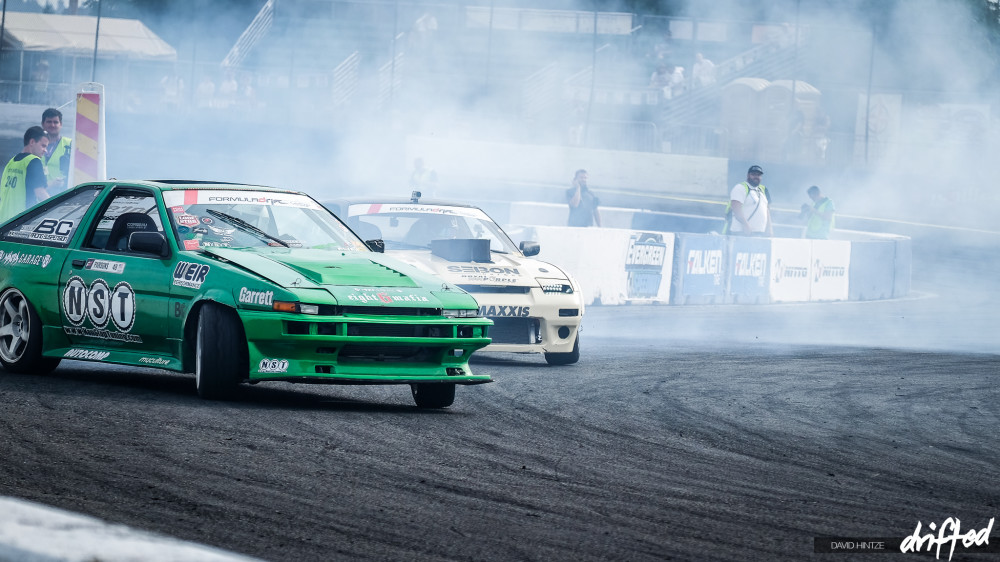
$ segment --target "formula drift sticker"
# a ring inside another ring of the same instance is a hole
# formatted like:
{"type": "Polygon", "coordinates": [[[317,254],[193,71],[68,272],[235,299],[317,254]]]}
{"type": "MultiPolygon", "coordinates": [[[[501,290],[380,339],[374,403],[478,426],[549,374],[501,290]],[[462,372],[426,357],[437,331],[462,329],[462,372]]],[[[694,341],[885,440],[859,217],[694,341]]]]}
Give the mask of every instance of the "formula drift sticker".
{"type": "Polygon", "coordinates": [[[289,366],[288,360],[280,359],[271,359],[265,358],[260,361],[258,368],[258,372],[263,373],[286,373],[289,366]]]}
{"type": "Polygon", "coordinates": [[[210,266],[202,264],[183,262],[178,262],[173,273],[173,285],[187,288],[196,289],[200,288],[210,270],[210,266]]]}
{"type": "Polygon", "coordinates": [[[63,311],[71,326],[64,326],[64,332],[68,335],[89,337],[134,343],[141,343],[141,337],[127,333],[133,328],[136,312],[135,293],[127,282],[118,282],[113,289],[102,279],[95,279],[89,287],[80,277],[74,276],[67,283],[63,291],[62,299],[63,311]],[[110,323],[117,327],[116,332],[104,328],[110,323]],[[93,327],[83,326],[88,319],[93,327]]]}

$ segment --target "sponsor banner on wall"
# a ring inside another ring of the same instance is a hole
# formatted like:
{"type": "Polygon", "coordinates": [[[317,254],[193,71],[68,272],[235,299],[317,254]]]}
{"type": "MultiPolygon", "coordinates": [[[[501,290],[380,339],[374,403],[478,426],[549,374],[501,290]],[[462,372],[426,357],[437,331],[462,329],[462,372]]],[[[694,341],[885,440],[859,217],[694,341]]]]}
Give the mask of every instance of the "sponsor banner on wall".
{"type": "Polygon", "coordinates": [[[770,287],[770,297],[772,302],[804,302],[810,300],[810,292],[811,240],[797,239],[773,238],[771,242],[770,287]]]}
{"type": "Polygon", "coordinates": [[[849,271],[851,251],[851,242],[840,240],[812,240],[812,260],[810,274],[810,301],[830,301],[847,300],[849,293],[849,271]]]}
{"type": "Polygon", "coordinates": [[[669,303],[673,260],[674,234],[636,231],[622,229],[533,226],[534,235],[541,248],[538,259],[552,263],[574,277],[581,286],[585,304],[618,305],[639,302],[669,303]]]}
{"type": "Polygon", "coordinates": [[[727,244],[727,237],[715,235],[689,234],[678,234],[677,239],[677,271],[675,276],[677,280],[675,303],[686,304],[723,302],[726,291],[725,252],[727,244]]]}
{"type": "Polygon", "coordinates": [[[768,303],[770,296],[770,263],[771,245],[770,240],[761,238],[751,238],[732,236],[730,240],[730,245],[728,261],[729,289],[728,302],[739,303],[768,303]]]}

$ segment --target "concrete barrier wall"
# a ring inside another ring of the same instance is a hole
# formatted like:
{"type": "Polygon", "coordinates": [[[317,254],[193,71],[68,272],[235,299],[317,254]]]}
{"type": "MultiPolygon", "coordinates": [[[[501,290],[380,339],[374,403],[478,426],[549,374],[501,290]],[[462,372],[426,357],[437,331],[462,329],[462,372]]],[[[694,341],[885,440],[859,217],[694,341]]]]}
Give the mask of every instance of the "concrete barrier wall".
{"type": "Polygon", "coordinates": [[[590,170],[590,187],[597,189],[621,189],[645,191],[652,193],[682,193],[718,197],[728,183],[728,159],[711,157],[567,147],[563,146],[529,145],[456,138],[445,138],[425,136],[409,136],[406,142],[406,161],[411,162],[416,158],[423,158],[442,178],[476,180],[488,179],[526,183],[569,185],[575,170],[582,168],[590,170]],[[684,178],[682,186],[675,178],[684,178]]]}
{"type": "MultiPolygon", "coordinates": [[[[842,240],[809,240],[798,238],[751,238],[713,234],[661,232],[642,228],[577,228],[560,226],[554,217],[563,205],[532,203],[511,203],[507,214],[512,222],[529,226],[512,226],[507,229],[516,242],[533,239],[541,244],[540,258],[564,268],[581,284],[586,304],[616,305],[645,303],[660,304],[752,304],[886,299],[903,297],[909,292],[912,263],[911,240],[905,237],[873,233],[867,239],[861,232],[846,232],[842,240]]],[[[618,225],[641,224],[645,212],[627,209],[613,209],[610,221],[618,225]]]]}

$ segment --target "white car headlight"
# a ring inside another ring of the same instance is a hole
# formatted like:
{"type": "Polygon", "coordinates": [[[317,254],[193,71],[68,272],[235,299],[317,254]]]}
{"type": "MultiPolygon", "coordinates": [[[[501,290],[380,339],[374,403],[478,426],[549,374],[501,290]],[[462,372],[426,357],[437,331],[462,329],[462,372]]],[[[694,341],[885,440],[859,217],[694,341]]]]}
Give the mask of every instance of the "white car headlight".
{"type": "Polygon", "coordinates": [[[570,282],[566,279],[540,278],[536,278],[544,293],[553,293],[572,294],[574,291],[570,282]]]}

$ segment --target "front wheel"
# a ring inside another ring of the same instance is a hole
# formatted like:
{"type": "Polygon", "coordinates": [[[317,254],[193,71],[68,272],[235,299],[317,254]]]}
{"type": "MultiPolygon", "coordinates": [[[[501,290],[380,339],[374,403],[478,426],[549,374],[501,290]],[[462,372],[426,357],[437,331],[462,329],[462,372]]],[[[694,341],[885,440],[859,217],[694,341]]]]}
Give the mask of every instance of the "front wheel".
{"type": "Polygon", "coordinates": [[[579,345],[579,335],[577,335],[572,351],[567,353],[545,353],[544,355],[546,360],[549,365],[564,365],[573,364],[579,361],[580,356],[579,345]]]}
{"type": "Polygon", "coordinates": [[[59,364],[61,358],[51,358],[42,356],[42,322],[33,307],[19,290],[11,288],[4,292],[0,299],[0,362],[7,371],[18,373],[29,373],[42,374],[50,372],[59,364]]]}
{"type": "Polygon", "coordinates": [[[421,408],[442,408],[447,407],[453,404],[455,395],[455,384],[451,383],[419,383],[411,385],[411,392],[416,405],[421,408]]]}
{"type": "Polygon", "coordinates": [[[201,398],[215,400],[228,400],[235,396],[238,384],[248,375],[247,348],[243,329],[239,319],[233,311],[214,303],[206,303],[201,308],[198,321],[195,369],[197,392],[201,398]]]}

